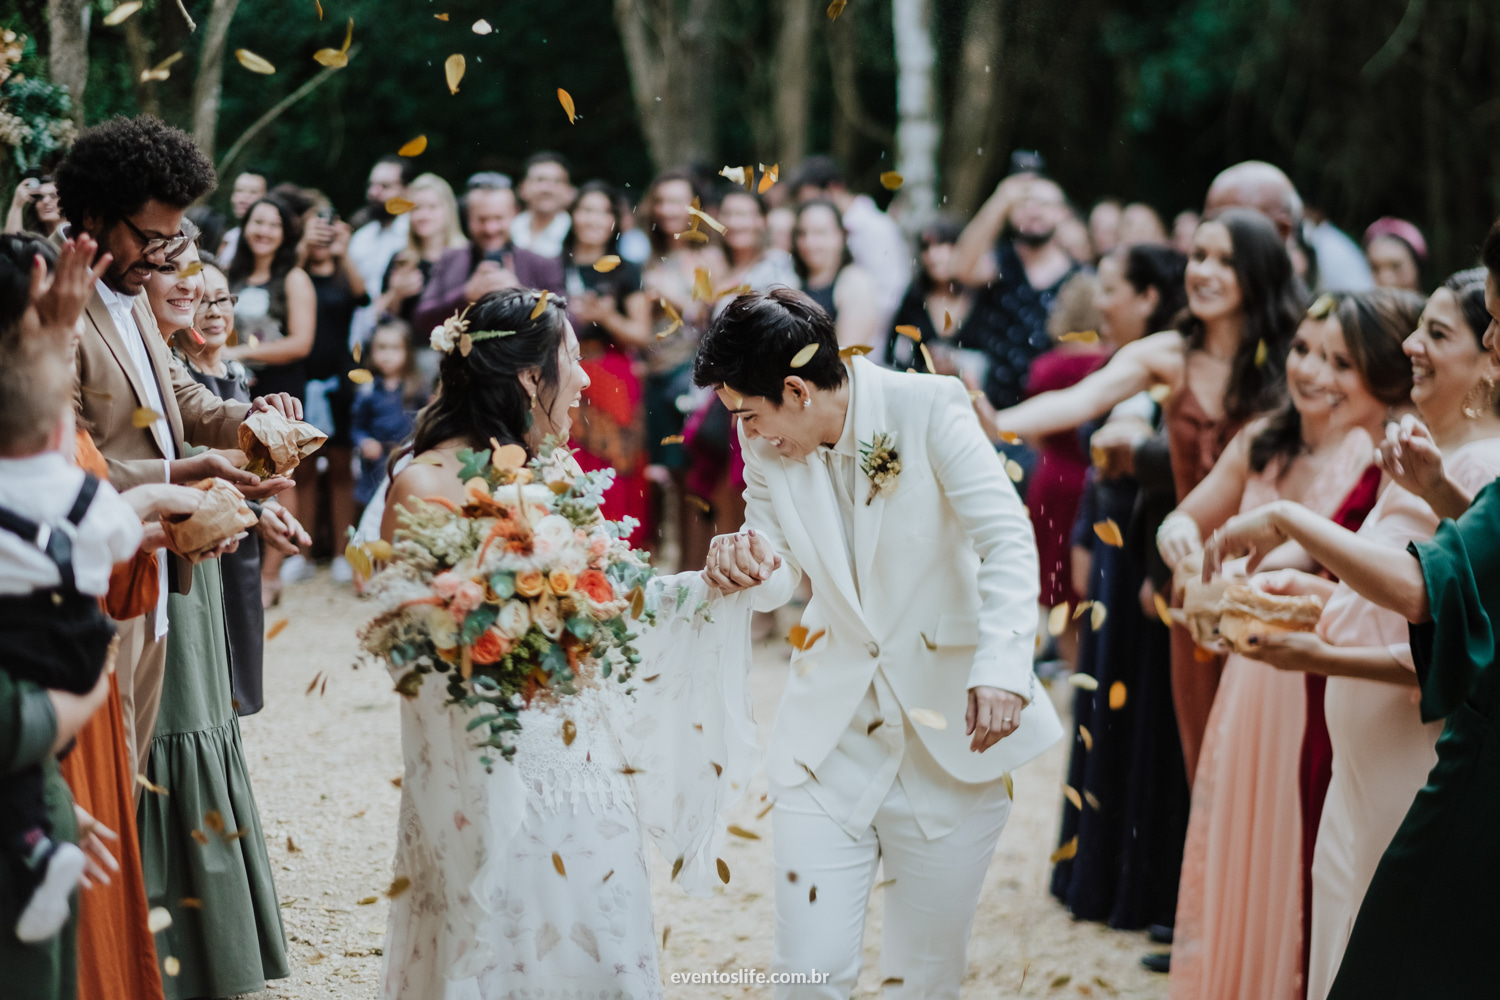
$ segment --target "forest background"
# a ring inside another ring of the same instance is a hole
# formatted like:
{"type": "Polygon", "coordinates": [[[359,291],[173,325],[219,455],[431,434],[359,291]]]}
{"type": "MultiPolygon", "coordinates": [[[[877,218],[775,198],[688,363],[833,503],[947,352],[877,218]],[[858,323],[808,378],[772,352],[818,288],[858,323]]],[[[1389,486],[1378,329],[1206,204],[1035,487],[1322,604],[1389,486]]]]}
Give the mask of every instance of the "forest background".
{"type": "Polygon", "coordinates": [[[473,170],[518,171],[528,154],[550,148],[570,157],[576,182],[598,176],[640,192],[654,171],[687,163],[794,165],[808,153],[832,152],[863,191],[879,191],[878,174],[898,169],[908,181],[897,194],[913,217],[935,209],[966,219],[1004,174],[1013,148],[1037,149],[1081,210],[1105,195],[1147,201],[1166,217],[1199,205],[1207,183],[1223,166],[1249,157],[1270,160],[1289,172],[1308,202],[1356,235],[1379,214],[1410,217],[1427,230],[1437,274],[1468,264],[1500,201],[1500,7],[1494,0],[849,0],[835,19],[822,0],[146,0],[122,21],[115,0],[4,0],[0,28],[16,32],[9,76],[0,89],[0,191],[8,192],[26,158],[45,158],[48,136],[66,138],[63,128],[33,130],[29,151],[7,115],[32,126],[53,114],[87,125],[118,113],[152,112],[190,131],[227,176],[254,165],[279,180],[322,188],[348,213],[360,204],[369,165],[420,133],[429,141],[417,164],[458,184],[473,170]],[[350,17],[353,37],[342,69],[313,61],[317,50],[342,46],[350,17]],[[270,76],[249,72],[234,55],[244,48],[277,67],[270,76]],[[468,66],[456,94],[445,81],[444,63],[458,53],[468,66]],[[579,113],[575,124],[559,107],[557,88],[568,90],[579,113]],[[75,98],[65,112],[53,87],[75,98]]]}

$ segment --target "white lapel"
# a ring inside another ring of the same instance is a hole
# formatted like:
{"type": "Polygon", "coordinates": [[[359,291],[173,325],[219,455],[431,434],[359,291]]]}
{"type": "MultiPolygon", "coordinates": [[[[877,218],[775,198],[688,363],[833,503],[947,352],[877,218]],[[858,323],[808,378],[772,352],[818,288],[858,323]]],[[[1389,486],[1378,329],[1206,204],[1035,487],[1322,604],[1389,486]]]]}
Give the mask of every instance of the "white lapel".
{"type": "MultiPolygon", "coordinates": [[[[854,429],[856,450],[871,442],[876,434],[892,432],[887,423],[880,369],[861,357],[855,357],[850,371],[853,383],[854,429]]],[[[855,554],[857,578],[863,588],[872,587],[871,566],[877,545],[885,501],[884,497],[877,497],[867,505],[864,500],[869,496],[870,480],[861,467],[855,478],[853,550],[855,554]]],[[[898,439],[896,445],[898,453],[903,443],[898,439]]],[[[859,456],[858,465],[863,466],[863,457],[859,456]]]]}
{"type": "Polygon", "coordinates": [[[858,616],[861,610],[853,575],[842,542],[842,530],[831,483],[821,461],[794,462],[772,453],[775,463],[767,478],[777,508],[790,512],[793,516],[782,518],[783,533],[801,565],[818,586],[817,576],[822,576],[825,587],[829,584],[842,596],[858,616]]]}

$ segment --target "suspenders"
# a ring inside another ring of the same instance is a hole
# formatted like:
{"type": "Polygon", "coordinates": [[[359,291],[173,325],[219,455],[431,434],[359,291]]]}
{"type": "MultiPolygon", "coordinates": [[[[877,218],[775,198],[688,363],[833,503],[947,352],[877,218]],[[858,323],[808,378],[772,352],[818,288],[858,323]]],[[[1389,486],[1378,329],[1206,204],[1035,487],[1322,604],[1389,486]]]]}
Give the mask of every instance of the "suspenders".
{"type": "MultiPolygon", "coordinates": [[[[76,583],[72,561],[73,539],[72,533],[66,530],[55,530],[48,524],[35,522],[0,506],[0,529],[16,535],[43,551],[57,566],[61,580],[61,589],[66,593],[77,593],[76,583]]],[[[76,529],[86,514],[98,490],[99,480],[86,472],[84,482],[66,518],[67,522],[76,529]]]]}

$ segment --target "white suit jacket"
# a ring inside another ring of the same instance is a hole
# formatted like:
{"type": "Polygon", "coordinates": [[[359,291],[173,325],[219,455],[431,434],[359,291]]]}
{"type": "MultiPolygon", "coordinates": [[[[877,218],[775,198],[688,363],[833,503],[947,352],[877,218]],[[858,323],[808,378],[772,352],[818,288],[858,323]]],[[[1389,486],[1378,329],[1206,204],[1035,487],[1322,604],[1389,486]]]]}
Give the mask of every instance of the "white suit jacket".
{"type": "Polygon", "coordinates": [[[752,592],[757,610],[770,610],[788,602],[805,572],[813,592],[801,620],[810,634],[827,630],[808,650],[796,652],[767,753],[767,774],[783,788],[801,784],[838,742],[880,666],[904,712],[919,708],[940,711],[947,727],[912,726],[937,763],[960,782],[989,782],[1036,756],[1063,736],[1060,721],[1032,671],[1039,590],[1038,556],[1030,520],[994,449],[982,432],[963,384],[956,378],[893,372],[856,357],[852,364],[855,439],[862,449],[878,433],[893,434],[902,468],[894,492],[865,505],[871,484],[862,470],[855,474],[854,567],[849,565],[832,488],[822,464],[785,460],[766,441],[741,438],[746,466],[746,525],[763,534],[784,561],[780,569],[752,592]],[[1027,702],[1017,731],[981,755],[970,752],[964,726],[968,688],[982,685],[1014,692],[1027,702]]]}

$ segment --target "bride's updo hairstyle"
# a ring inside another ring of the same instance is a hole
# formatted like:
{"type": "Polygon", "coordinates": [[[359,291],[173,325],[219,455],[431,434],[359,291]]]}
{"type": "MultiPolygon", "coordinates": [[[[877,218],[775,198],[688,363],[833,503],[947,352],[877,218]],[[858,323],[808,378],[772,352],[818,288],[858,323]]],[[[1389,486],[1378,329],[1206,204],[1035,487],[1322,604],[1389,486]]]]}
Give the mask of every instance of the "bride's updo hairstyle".
{"type": "Polygon", "coordinates": [[[475,339],[467,356],[456,346],[441,358],[438,388],[430,403],[418,413],[410,454],[421,454],[452,440],[463,440],[476,449],[489,448],[491,437],[501,444],[518,444],[532,452],[526,436],[532,421],[532,400],[518,376],[527,369],[539,369],[537,402],[539,410],[550,413],[557,394],[559,379],[559,351],[566,334],[566,299],[550,294],[539,316],[531,318],[542,292],[528,289],[507,289],[485,295],[467,311],[467,333],[475,339]],[[515,331],[504,336],[479,337],[481,333],[515,331]]]}

